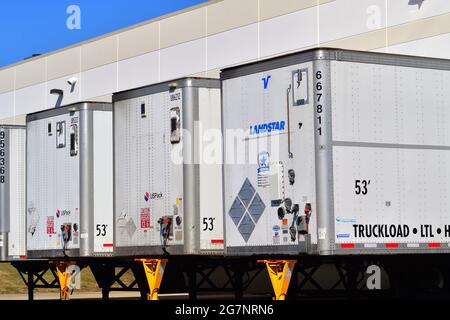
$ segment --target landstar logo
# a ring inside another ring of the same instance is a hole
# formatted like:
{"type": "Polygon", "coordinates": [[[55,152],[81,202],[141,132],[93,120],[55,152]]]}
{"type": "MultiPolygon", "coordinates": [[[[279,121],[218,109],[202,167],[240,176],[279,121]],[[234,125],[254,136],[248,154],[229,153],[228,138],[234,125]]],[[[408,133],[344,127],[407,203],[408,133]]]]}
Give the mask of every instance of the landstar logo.
{"type": "Polygon", "coordinates": [[[264,89],[265,90],[267,89],[269,84],[269,80],[271,79],[271,76],[269,75],[261,79],[263,81],[264,89]]]}
{"type": "Polygon", "coordinates": [[[284,131],[285,129],[285,121],[273,121],[275,122],[270,122],[266,123],[258,124],[251,126],[249,131],[251,136],[252,135],[265,133],[269,133],[277,131],[284,131]]]}

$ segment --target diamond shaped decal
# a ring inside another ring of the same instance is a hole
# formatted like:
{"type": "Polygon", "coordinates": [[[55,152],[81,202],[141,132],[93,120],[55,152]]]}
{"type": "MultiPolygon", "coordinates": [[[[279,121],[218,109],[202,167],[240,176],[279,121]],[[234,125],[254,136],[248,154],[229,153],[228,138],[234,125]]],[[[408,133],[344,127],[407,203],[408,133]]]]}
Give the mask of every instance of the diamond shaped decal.
{"type": "Polygon", "coordinates": [[[135,233],[136,229],[137,229],[136,224],[135,224],[133,219],[130,219],[127,223],[126,228],[130,238],[131,238],[134,233],[135,233]]]}
{"type": "Polygon", "coordinates": [[[242,204],[240,200],[237,198],[236,198],[231,208],[230,209],[229,214],[236,226],[240,223],[239,222],[245,213],[245,208],[242,204]]]}
{"type": "Polygon", "coordinates": [[[238,229],[245,241],[247,242],[255,227],[255,225],[249,215],[246,213],[239,226],[238,229]]]}
{"type": "Polygon", "coordinates": [[[249,204],[255,193],[255,189],[247,178],[244,183],[240,191],[239,192],[238,196],[241,200],[244,205],[244,206],[248,207],[249,204]]]}
{"type": "Polygon", "coordinates": [[[247,177],[229,211],[230,216],[246,243],[247,242],[256,226],[265,209],[265,205],[248,178],[247,177]]]}
{"type": "Polygon", "coordinates": [[[265,208],[265,206],[262,200],[259,195],[260,194],[256,194],[248,210],[255,223],[258,223],[258,221],[262,214],[265,208]]]}

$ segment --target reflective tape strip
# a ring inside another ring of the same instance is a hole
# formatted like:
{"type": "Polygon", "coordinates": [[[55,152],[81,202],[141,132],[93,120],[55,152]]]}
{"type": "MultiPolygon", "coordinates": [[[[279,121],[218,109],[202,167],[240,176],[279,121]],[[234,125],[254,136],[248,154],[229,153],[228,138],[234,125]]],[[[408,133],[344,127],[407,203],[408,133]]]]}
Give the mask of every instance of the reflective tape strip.
{"type": "Polygon", "coordinates": [[[440,243],[378,243],[380,244],[372,243],[344,243],[342,244],[337,244],[343,249],[382,249],[383,247],[387,249],[396,249],[413,248],[417,248],[417,249],[421,248],[422,250],[428,248],[445,248],[450,247],[450,243],[446,244],[440,243]]]}
{"type": "Polygon", "coordinates": [[[104,242],[103,247],[113,247],[113,244],[111,243],[105,243],[104,242]]]}
{"type": "Polygon", "coordinates": [[[386,248],[394,249],[399,247],[399,244],[397,243],[387,243],[385,244],[386,248]]]}
{"type": "Polygon", "coordinates": [[[212,239],[211,242],[213,244],[223,244],[224,242],[224,240],[222,239],[212,239]]]}

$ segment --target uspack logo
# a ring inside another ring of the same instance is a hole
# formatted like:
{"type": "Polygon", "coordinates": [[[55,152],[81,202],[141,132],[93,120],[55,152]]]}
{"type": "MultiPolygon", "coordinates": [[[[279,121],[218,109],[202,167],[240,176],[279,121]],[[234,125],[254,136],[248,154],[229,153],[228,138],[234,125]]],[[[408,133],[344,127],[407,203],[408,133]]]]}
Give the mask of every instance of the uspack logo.
{"type": "Polygon", "coordinates": [[[150,194],[149,192],[146,192],[144,196],[144,199],[147,203],[151,198],[151,200],[155,199],[159,199],[163,197],[163,193],[161,192],[157,193],[159,192],[154,192],[150,194]]]}

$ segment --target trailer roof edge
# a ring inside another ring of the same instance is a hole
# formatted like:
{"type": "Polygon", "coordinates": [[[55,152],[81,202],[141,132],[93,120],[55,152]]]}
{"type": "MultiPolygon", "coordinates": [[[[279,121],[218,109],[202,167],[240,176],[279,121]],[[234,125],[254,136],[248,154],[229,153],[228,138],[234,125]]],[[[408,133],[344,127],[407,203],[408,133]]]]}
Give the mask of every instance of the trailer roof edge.
{"type": "Polygon", "coordinates": [[[107,102],[83,101],[84,102],[79,102],[63,106],[57,108],[49,109],[28,114],[26,117],[26,122],[29,122],[47,118],[65,114],[69,112],[76,112],[82,110],[89,110],[108,111],[112,111],[112,104],[107,102]]]}
{"type": "Polygon", "coordinates": [[[208,88],[213,88],[220,89],[220,79],[197,77],[184,77],[176,79],[153,84],[114,93],[112,101],[115,102],[128,99],[135,98],[166,91],[170,89],[183,88],[187,87],[208,88]]]}
{"type": "Polygon", "coordinates": [[[418,56],[385,53],[361,51],[343,49],[337,48],[320,47],[292,53],[263,60],[226,68],[221,70],[221,80],[225,80],[266,71],[317,60],[342,61],[387,65],[421,68],[443,70],[450,70],[450,60],[418,56]]]}

